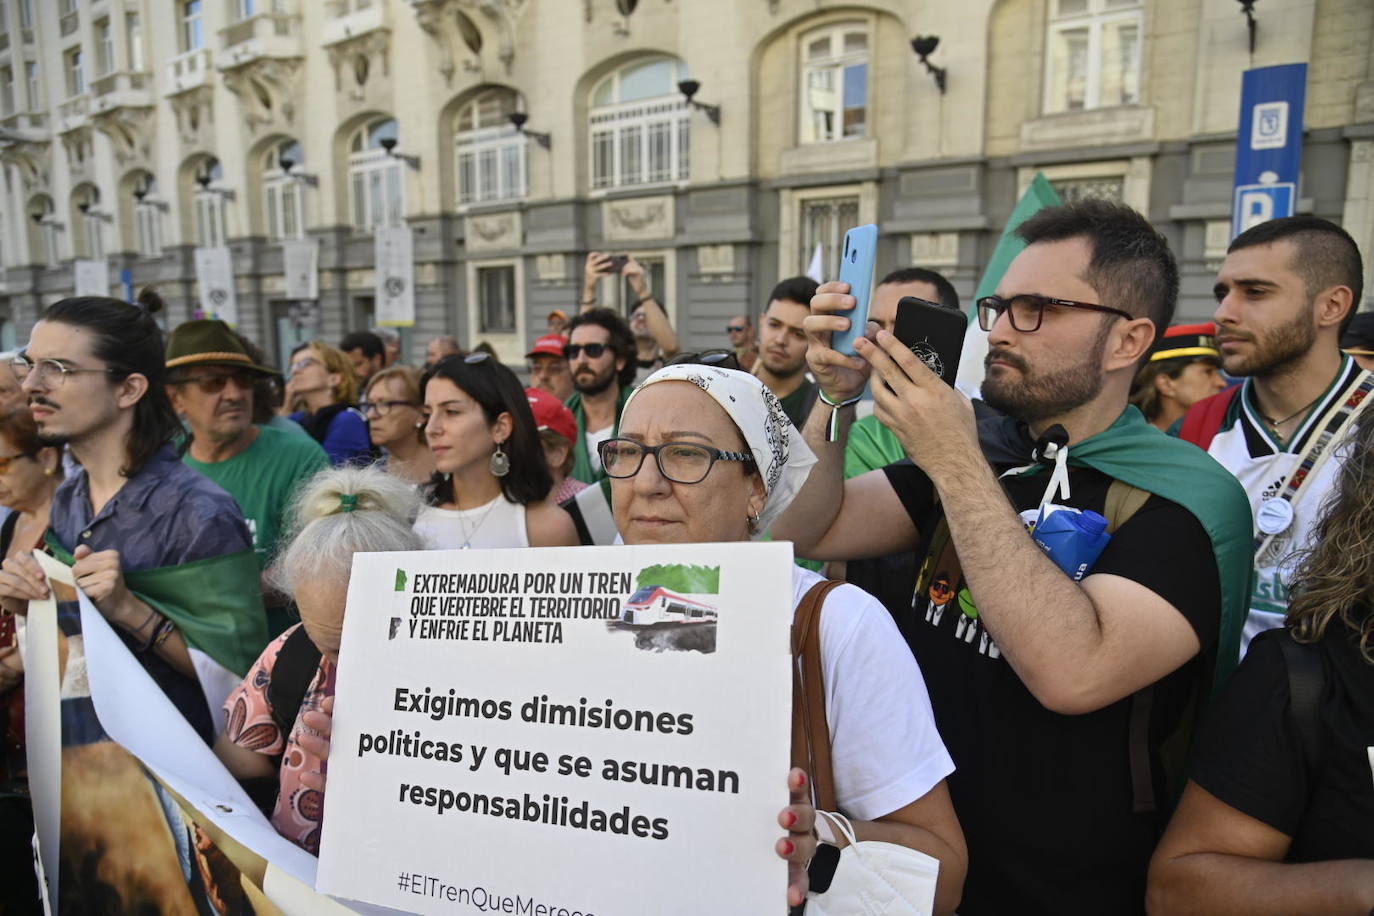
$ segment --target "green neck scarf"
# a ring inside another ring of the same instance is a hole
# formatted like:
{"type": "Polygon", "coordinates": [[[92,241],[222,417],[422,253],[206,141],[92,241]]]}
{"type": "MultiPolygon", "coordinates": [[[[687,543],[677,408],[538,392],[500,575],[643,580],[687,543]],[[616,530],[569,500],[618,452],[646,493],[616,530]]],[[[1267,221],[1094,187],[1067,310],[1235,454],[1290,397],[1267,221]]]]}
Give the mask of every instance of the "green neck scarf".
{"type": "MultiPolygon", "coordinates": [[[[170,567],[126,572],[124,578],[127,588],[139,598],[176,625],[189,647],[200,651],[228,670],[241,677],[245,675],[268,642],[265,613],[260,592],[260,567],[252,549],[170,567]]],[[[45,541],[55,558],[70,567],[75,560],[50,531],[45,541]]]]}
{"type": "MultiPolygon", "coordinates": [[[[605,477],[605,473],[593,467],[585,436],[587,429],[586,414],[581,392],[575,392],[566,402],[577,423],[578,436],[573,444],[575,461],[571,476],[576,479],[588,484],[597,483],[605,477]]],[[[633,389],[629,386],[625,386],[620,389],[612,432],[612,437],[618,434],[619,420],[627,400],[633,389]]]]}
{"type": "MultiPolygon", "coordinates": [[[[1204,451],[1191,444],[1169,436],[1151,426],[1136,407],[1129,405],[1117,420],[1103,432],[1068,447],[1070,465],[1085,466],[1176,503],[1192,513],[1206,530],[1216,557],[1222,595],[1221,620],[1213,687],[1220,687],[1238,663],[1241,632],[1247,614],[1253,561],[1252,549],[1253,524],[1248,497],[1237,479],[1204,451]]],[[[1022,473],[1034,473],[1046,467],[1043,462],[1022,473]]]]}

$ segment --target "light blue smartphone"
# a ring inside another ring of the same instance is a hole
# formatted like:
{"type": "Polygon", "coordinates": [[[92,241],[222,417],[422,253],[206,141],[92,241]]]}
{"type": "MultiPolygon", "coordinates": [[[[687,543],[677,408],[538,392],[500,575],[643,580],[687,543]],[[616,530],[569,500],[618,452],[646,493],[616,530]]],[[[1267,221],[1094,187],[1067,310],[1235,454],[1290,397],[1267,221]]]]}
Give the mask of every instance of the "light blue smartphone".
{"type": "Polygon", "coordinates": [[[851,324],[847,331],[833,333],[831,347],[842,354],[851,355],[855,353],[855,341],[865,333],[874,279],[878,233],[878,227],[872,223],[850,229],[845,235],[838,279],[850,285],[850,294],[856,298],[856,307],[850,311],[833,313],[849,318],[851,324]]]}

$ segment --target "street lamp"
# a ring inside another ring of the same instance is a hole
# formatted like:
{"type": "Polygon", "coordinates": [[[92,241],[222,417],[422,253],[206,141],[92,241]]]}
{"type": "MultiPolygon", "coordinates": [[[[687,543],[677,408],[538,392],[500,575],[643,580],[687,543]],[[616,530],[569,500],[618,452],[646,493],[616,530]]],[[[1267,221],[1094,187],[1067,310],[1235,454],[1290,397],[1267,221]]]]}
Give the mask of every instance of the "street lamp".
{"type": "Polygon", "coordinates": [[[701,85],[699,81],[691,79],[679,81],[678,88],[689,105],[704,112],[709,120],[718,127],[720,123],[720,106],[695,101],[694,96],[699,90],[701,85]]]}
{"type": "Polygon", "coordinates": [[[928,58],[938,47],[940,40],[938,36],[917,36],[912,38],[910,43],[913,50],[918,57],[919,61],[933,77],[939,91],[942,95],[946,93],[947,69],[931,63],[928,58]]]}

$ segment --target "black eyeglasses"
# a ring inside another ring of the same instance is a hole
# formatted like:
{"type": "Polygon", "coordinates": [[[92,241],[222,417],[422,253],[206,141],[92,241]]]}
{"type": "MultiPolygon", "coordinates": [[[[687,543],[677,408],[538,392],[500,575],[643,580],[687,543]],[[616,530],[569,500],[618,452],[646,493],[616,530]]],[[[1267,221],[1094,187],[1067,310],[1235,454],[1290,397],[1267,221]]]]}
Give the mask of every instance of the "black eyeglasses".
{"type": "Polygon", "coordinates": [[[206,374],[186,377],[177,381],[177,385],[195,384],[201,392],[210,395],[217,394],[224,390],[228,382],[232,379],[238,388],[244,390],[251,389],[260,376],[256,373],[244,370],[223,374],[206,374]]]}
{"type": "Polygon", "coordinates": [[[737,333],[747,331],[747,327],[743,325],[727,325],[726,330],[730,333],[737,333]]]}
{"type": "Polygon", "coordinates": [[[609,348],[609,344],[599,343],[592,343],[588,344],[569,344],[564,347],[564,357],[570,361],[576,359],[583,351],[591,359],[599,359],[609,348]]]}
{"type": "Polygon", "coordinates": [[[646,456],[653,454],[660,473],[668,480],[683,484],[696,484],[705,478],[716,461],[734,461],[751,462],[755,459],[749,454],[722,451],[713,447],[687,442],[667,442],[653,447],[625,438],[612,438],[602,442],[598,449],[604,471],[610,478],[632,478],[638,473],[646,456]]]}
{"type": "Polygon", "coordinates": [[[1024,294],[1005,299],[995,296],[983,297],[976,302],[980,328],[985,331],[991,331],[998,318],[1005,312],[1009,314],[1012,326],[1018,332],[1027,333],[1036,331],[1040,328],[1045,310],[1048,306],[1078,309],[1113,314],[1130,320],[1135,317],[1123,310],[1105,306],[1028,294],[1024,294]]]}
{"type": "Polygon", "coordinates": [[[734,351],[726,349],[716,348],[694,353],[679,354],[666,362],[665,366],[684,364],[691,364],[711,366],[725,369],[742,370],[734,351]]]}

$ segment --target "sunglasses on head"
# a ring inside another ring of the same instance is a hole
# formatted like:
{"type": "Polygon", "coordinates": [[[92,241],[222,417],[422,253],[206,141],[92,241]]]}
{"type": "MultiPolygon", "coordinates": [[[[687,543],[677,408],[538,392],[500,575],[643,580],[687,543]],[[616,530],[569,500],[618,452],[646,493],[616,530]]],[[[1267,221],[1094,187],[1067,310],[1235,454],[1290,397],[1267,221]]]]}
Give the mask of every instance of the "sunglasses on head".
{"type": "Polygon", "coordinates": [[[609,345],[602,343],[592,343],[588,344],[569,344],[564,347],[565,358],[571,361],[575,359],[583,352],[591,359],[598,359],[609,349],[609,345]]]}
{"type": "Polygon", "coordinates": [[[687,364],[702,365],[725,369],[740,370],[741,367],[736,356],[733,351],[725,349],[710,349],[696,353],[687,353],[679,354],[666,362],[664,366],[687,364]]]}

